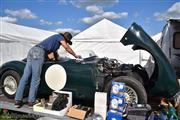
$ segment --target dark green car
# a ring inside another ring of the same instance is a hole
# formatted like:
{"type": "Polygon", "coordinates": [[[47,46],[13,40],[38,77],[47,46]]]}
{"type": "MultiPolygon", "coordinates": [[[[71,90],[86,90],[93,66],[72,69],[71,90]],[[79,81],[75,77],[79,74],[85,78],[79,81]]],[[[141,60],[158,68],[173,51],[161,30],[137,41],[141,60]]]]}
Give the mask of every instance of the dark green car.
{"type": "MultiPolygon", "coordinates": [[[[151,53],[155,60],[155,65],[154,73],[149,77],[146,71],[143,67],[139,65],[125,64],[120,64],[116,59],[100,58],[96,56],[92,56],[88,58],[83,59],[82,61],[78,61],[74,59],[63,60],[53,61],[48,61],[44,63],[43,70],[41,76],[41,81],[38,93],[38,96],[45,96],[50,95],[52,91],[47,85],[45,81],[45,74],[47,69],[54,64],[58,64],[64,67],[67,74],[67,81],[65,86],[62,90],[68,91],[72,91],[73,95],[73,99],[76,104],[80,101],[84,101],[89,104],[93,105],[94,99],[94,94],[96,91],[100,91],[109,93],[111,86],[111,82],[114,81],[124,82],[126,85],[125,91],[126,101],[129,102],[143,103],[147,103],[147,94],[149,95],[163,97],[171,97],[175,95],[179,90],[179,85],[175,77],[175,73],[172,68],[167,59],[161,50],[153,40],[145,33],[141,27],[134,23],[128,30],[124,36],[121,41],[125,45],[134,44],[133,49],[142,49],[146,50],[151,53]]],[[[23,73],[24,68],[26,63],[25,61],[10,61],[2,65],[0,69],[0,82],[2,87],[2,91],[6,97],[10,98],[14,98],[19,81],[23,73]]],[[[28,85],[27,90],[28,92],[28,85]]]]}

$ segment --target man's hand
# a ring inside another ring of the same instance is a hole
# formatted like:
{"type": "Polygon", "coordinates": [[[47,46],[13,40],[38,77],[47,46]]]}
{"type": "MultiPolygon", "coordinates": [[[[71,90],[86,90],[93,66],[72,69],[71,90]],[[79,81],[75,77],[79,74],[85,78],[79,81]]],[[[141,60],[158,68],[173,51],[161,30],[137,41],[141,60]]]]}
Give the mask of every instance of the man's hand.
{"type": "Polygon", "coordinates": [[[81,55],[75,55],[75,58],[77,58],[81,59],[82,58],[81,55]]]}
{"type": "Polygon", "coordinates": [[[74,51],[73,51],[69,45],[69,44],[66,43],[65,40],[61,40],[60,42],[62,46],[63,46],[65,50],[76,58],[81,58],[81,56],[80,55],[76,55],[74,51]]]}
{"type": "Polygon", "coordinates": [[[52,52],[48,54],[48,59],[51,60],[55,60],[55,57],[53,52],[52,52]]]}

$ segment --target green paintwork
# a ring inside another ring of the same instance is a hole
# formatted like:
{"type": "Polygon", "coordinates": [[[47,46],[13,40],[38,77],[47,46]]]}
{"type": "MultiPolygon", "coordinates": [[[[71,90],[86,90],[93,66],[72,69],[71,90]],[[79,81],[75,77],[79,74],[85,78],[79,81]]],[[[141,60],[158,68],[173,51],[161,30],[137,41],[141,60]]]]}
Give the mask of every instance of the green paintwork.
{"type": "Polygon", "coordinates": [[[150,89],[149,94],[152,95],[162,97],[171,97],[177,93],[180,89],[180,87],[177,80],[176,79],[176,75],[168,60],[162,51],[159,47],[151,38],[140,26],[135,23],[133,23],[121,40],[120,42],[121,42],[125,45],[134,45],[133,49],[135,50],[138,49],[143,49],[149,52],[154,57],[156,64],[155,69],[157,69],[157,71],[153,73],[152,77],[149,79],[154,81],[156,81],[155,82],[154,86],[150,89]]]}
{"type": "MultiPolygon", "coordinates": [[[[76,60],[72,59],[71,59],[67,61],[49,61],[44,63],[41,75],[41,82],[39,88],[38,94],[47,94],[47,95],[51,94],[52,90],[49,88],[45,82],[45,73],[49,66],[53,65],[54,64],[58,64],[62,65],[65,69],[67,74],[67,82],[63,90],[72,91],[73,93],[73,99],[79,99],[83,100],[93,101],[94,97],[94,94],[96,90],[96,83],[98,75],[96,64],[97,63],[84,64],[81,62],[77,62],[76,60]]],[[[11,69],[17,71],[21,77],[26,63],[22,61],[12,61],[2,65],[0,69],[1,71],[11,69]]],[[[56,77],[60,77],[62,76],[58,76],[56,77]]]]}

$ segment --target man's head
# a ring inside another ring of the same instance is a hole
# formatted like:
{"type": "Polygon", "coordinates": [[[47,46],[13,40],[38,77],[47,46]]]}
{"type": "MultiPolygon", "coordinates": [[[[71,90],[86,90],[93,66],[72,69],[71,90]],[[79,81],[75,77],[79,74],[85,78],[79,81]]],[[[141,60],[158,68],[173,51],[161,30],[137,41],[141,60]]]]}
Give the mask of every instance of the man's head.
{"type": "Polygon", "coordinates": [[[72,40],[71,42],[72,37],[71,33],[67,32],[63,33],[65,34],[60,34],[63,35],[64,38],[67,43],[69,43],[69,45],[72,45],[72,40]]]}

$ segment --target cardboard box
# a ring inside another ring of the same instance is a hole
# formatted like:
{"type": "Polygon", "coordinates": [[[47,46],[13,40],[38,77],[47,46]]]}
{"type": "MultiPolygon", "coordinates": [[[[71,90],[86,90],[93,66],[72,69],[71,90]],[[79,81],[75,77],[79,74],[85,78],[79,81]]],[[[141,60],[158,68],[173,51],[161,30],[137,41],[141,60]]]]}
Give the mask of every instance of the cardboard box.
{"type": "Polygon", "coordinates": [[[75,105],[71,107],[68,111],[66,115],[70,117],[82,120],[84,120],[86,116],[91,110],[89,107],[87,110],[85,110],[79,109],[77,105],[75,105]]]}

